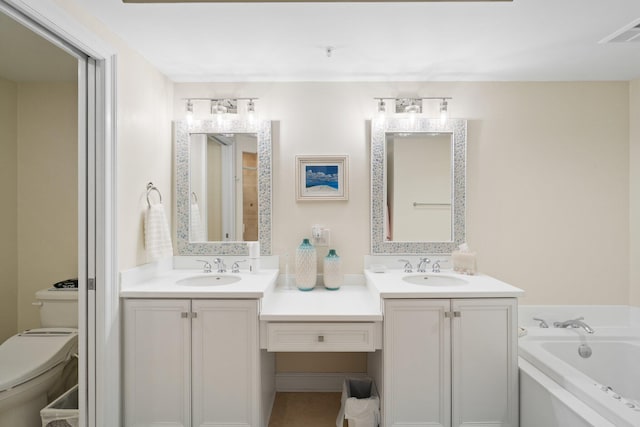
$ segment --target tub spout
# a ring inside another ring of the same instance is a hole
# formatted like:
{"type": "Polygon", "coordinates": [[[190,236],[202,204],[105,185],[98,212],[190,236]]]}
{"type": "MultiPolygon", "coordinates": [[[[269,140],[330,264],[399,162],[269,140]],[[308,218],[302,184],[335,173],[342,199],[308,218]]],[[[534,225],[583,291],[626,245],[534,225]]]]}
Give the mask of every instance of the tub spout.
{"type": "Polygon", "coordinates": [[[580,318],[568,320],[563,322],[554,322],[554,327],[559,328],[566,328],[570,327],[575,328],[583,328],[587,333],[592,334],[595,332],[590,326],[583,322],[584,317],[578,317],[580,318]]]}

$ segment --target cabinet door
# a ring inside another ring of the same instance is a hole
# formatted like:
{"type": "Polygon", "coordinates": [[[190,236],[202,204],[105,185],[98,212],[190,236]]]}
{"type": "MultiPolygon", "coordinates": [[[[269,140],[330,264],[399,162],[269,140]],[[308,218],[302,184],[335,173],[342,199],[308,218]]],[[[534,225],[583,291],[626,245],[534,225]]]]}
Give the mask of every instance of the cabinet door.
{"type": "Polygon", "coordinates": [[[474,299],[452,300],[452,308],[454,313],[452,329],[452,351],[453,355],[452,378],[453,426],[514,427],[518,426],[518,381],[517,358],[517,308],[515,299],[474,299]]]}
{"type": "Polygon", "coordinates": [[[190,427],[190,345],[190,321],[182,314],[190,312],[190,302],[186,300],[158,300],[128,299],[124,302],[124,418],[126,427],[153,426],[190,427]]]}
{"type": "Polygon", "coordinates": [[[450,359],[450,320],[444,316],[450,310],[450,300],[385,300],[384,343],[384,379],[383,410],[386,427],[449,426],[451,418],[450,359]]]}
{"type": "Polygon", "coordinates": [[[215,426],[258,427],[260,398],[258,381],[259,377],[258,300],[193,300],[192,310],[195,314],[192,324],[193,354],[192,358],[193,380],[193,426],[215,426]]]}

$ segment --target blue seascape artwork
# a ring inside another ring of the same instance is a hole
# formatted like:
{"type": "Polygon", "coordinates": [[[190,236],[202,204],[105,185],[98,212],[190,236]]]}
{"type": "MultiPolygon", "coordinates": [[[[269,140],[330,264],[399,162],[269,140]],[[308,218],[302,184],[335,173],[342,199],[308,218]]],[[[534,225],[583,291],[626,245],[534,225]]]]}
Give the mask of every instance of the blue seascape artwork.
{"type": "Polygon", "coordinates": [[[338,165],[328,165],[324,166],[310,165],[305,166],[305,186],[307,190],[312,188],[316,189],[339,190],[338,169],[338,165]]]}

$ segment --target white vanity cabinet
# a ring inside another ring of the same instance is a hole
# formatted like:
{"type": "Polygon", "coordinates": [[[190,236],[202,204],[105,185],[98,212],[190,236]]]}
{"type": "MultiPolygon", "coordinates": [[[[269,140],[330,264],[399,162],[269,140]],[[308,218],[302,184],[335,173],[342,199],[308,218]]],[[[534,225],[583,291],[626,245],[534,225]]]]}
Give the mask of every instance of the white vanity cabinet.
{"type": "Polygon", "coordinates": [[[212,425],[225,426],[259,427],[260,411],[258,317],[259,300],[124,299],[124,427],[162,425],[183,427],[212,425]]]}
{"type": "Polygon", "coordinates": [[[518,427],[517,333],[516,298],[475,298],[470,299],[385,299],[384,303],[383,414],[385,427],[451,426],[518,427]]]}

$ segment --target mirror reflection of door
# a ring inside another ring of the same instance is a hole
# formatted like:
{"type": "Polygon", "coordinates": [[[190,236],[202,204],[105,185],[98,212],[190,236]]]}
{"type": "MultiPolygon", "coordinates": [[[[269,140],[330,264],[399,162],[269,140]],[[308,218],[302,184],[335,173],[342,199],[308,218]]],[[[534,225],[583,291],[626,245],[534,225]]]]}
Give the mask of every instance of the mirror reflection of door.
{"type": "Polygon", "coordinates": [[[257,164],[257,153],[242,152],[242,189],[243,199],[242,203],[243,207],[243,241],[258,241],[258,217],[257,164]]]}
{"type": "Polygon", "coordinates": [[[190,241],[258,241],[258,201],[257,138],[255,134],[236,134],[194,134],[190,136],[190,188],[191,192],[190,227],[189,231],[190,241]]]}
{"type": "Polygon", "coordinates": [[[424,133],[398,133],[387,135],[387,198],[389,222],[387,236],[390,241],[452,241],[452,135],[447,133],[438,134],[424,133]]]}

